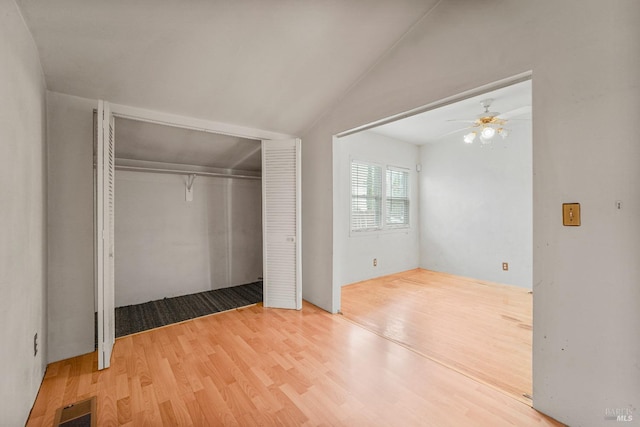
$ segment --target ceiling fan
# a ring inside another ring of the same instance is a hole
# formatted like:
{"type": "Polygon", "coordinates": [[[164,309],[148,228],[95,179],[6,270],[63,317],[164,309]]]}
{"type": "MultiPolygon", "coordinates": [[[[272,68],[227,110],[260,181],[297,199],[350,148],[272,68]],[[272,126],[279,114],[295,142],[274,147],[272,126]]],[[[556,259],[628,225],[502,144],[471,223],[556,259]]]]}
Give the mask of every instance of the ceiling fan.
{"type": "Polygon", "coordinates": [[[470,130],[463,138],[465,143],[471,144],[477,136],[483,144],[489,143],[496,135],[500,135],[504,139],[509,135],[510,131],[506,126],[507,122],[517,116],[527,113],[531,111],[531,107],[527,106],[516,109],[506,113],[493,112],[489,110],[494,100],[495,99],[490,98],[480,101],[480,105],[484,108],[484,112],[478,115],[476,119],[472,120],[448,120],[451,121],[471,123],[469,127],[456,130],[446,135],[466,130],[470,130]]]}

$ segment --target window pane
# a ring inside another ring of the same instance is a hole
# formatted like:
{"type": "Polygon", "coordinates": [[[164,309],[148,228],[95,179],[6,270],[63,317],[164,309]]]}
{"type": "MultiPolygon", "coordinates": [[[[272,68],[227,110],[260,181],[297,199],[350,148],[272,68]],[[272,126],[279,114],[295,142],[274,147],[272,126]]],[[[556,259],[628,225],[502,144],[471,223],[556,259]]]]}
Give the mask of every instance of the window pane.
{"type": "Polygon", "coordinates": [[[382,211],[381,207],[382,203],[382,168],[379,166],[353,161],[351,165],[351,193],[352,197],[351,212],[351,230],[368,230],[381,228],[382,220],[382,211]]]}
{"type": "Polygon", "coordinates": [[[387,226],[409,226],[409,193],[408,186],[409,174],[407,170],[387,169],[386,174],[386,217],[385,222],[387,226]]]}

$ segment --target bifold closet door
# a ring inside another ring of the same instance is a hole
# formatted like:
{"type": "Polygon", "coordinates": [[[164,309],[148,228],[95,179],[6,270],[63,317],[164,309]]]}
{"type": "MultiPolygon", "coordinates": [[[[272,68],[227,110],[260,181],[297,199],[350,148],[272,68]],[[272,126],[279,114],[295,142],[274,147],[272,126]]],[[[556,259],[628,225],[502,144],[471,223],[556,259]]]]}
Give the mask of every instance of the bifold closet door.
{"type": "Polygon", "coordinates": [[[115,306],[114,283],[114,224],[115,138],[114,119],[107,102],[100,100],[98,104],[97,117],[96,176],[96,219],[95,252],[98,334],[98,369],[109,368],[113,346],[115,342],[115,306]]]}
{"type": "Polygon", "coordinates": [[[300,199],[300,147],[301,143],[298,138],[288,140],[262,140],[263,248],[263,302],[265,307],[293,309],[302,309],[301,280],[300,199]]]}

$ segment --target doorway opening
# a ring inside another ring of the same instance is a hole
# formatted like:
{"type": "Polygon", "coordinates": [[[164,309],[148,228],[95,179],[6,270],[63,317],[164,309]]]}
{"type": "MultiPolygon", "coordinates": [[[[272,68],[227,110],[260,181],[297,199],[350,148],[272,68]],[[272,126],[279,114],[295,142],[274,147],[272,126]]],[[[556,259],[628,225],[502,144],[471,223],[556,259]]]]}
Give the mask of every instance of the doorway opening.
{"type": "Polygon", "coordinates": [[[350,319],[375,332],[409,347],[429,358],[496,388],[521,401],[531,404],[532,305],[533,191],[531,81],[529,75],[443,102],[435,107],[347,132],[334,138],[334,276],[341,295],[341,312],[350,319]],[[354,184],[353,164],[377,165],[384,171],[394,167],[407,169],[409,187],[405,204],[398,208],[397,195],[385,187],[391,184],[383,181],[378,196],[367,192],[376,186],[354,184]],[[400,228],[385,227],[385,217],[393,214],[392,209],[406,210],[409,226],[400,228]],[[364,213],[381,215],[381,225],[360,231],[354,221],[364,213]]]}

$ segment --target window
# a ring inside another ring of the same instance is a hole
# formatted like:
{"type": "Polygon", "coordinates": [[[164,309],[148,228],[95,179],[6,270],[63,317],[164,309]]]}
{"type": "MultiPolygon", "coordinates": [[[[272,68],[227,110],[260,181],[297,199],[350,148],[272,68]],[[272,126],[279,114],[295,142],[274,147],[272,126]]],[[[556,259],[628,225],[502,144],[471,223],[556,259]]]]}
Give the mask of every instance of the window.
{"type": "Polygon", "coordinates": [[[408,187],[409,175],[408,170],[388,167],[386,171],[386,209],[385,224],[389,227],[409,227],[409,196],[408,187]]]}
{"type": "Polygon", "coordinates": [[[355,231],[377,230],[382,228],[382,170],[381,166],[361,162],[353,161],[351,167],[351,229],[355,231]]]}
{"type": "Polygon", "coordinates": [[[369,231],[409,227],[409,171],[405,169],[387,166],[385,178],[383,182],[383,166],[354,160],[351,164],[351,231],[369,231]]]}

